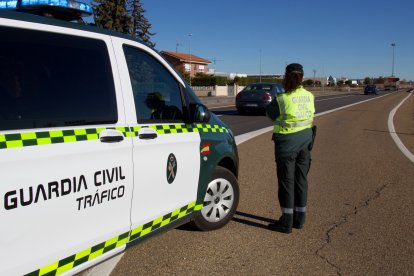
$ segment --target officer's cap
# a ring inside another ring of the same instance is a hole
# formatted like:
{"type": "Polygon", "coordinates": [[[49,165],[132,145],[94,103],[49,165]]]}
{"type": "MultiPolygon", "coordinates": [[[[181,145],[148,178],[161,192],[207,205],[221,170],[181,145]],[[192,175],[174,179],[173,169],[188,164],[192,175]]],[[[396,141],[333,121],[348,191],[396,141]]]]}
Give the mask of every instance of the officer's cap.
{"type": "Polygon", "coordinates": [[[304,74],[303,67],[301,64],[296,63],[292,63],[292,64],[287,65],[286,69],[286,73],[285,73],[286,75],[290,73],[298,73],[303,75],[304,74]]]}

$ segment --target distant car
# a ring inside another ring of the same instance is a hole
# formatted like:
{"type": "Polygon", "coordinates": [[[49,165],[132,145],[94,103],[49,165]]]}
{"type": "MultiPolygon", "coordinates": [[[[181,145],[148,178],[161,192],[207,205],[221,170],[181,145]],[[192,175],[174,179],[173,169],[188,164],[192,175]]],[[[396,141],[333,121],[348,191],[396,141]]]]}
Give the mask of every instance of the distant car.
{"type": "Polygon", "coordinates": [[[365,95],[370,94],[378,94],[378,90],[376,86],[377,85],[367,85],[364,90],[364,93],[365,95]]]}
{"type": "Polygon", "coordinates": [[[276,94],[284,93],[284,89],[281,84],[273,83],[255,83],[247,86],[240,92],[236,95],[236,107],[239,113],[243,114],[248,111],[264,112],[267,105],[269,104],[276,94]]]}

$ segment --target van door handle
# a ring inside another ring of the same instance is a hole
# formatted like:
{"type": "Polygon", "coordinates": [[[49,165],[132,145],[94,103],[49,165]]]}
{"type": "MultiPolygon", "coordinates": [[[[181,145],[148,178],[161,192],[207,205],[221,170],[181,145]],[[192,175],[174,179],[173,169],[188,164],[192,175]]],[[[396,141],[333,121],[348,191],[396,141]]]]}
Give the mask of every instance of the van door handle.
{"type": "Polygon", "coordinates": [[[142,133],[144,134],[139,134],[139,138],[142,139],[153,139],[157,138],[157,134],[155,133],[142,133]]]}
{"type": "Polygon", "coordinates": [[[120,131],[112,129],[108,129],[101,131],[99,134],[99,138],[100,142],[107,143],[115,143],[120,142],[124,140],[124,134],[120,131]]]}
{"type": "Polygon", "coordinates": [[[158,137],[156,130],[149,128],[146,127],[139,130],[138,135],[139,139],[146,139],[144,140],[154,139],[158,137]]]}
{"type": "Polygon", "coordinates": [[[122,136],[103,136],[105,137],[101,137],[100,140],[101,142],[108,143],[120,142],[123,141],[124,137],[122,136]]]}

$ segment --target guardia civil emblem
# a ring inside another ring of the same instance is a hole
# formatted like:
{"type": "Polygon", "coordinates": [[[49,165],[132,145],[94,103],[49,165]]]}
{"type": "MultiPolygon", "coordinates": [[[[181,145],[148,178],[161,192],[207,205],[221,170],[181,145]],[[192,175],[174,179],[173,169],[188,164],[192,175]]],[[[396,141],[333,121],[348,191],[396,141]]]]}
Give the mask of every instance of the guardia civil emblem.
{"type": "Polygon", "coordinates": [[[168,157],[167,164],[167,182],[170,184],[174,181],[176,176],[177,170],[177,161],[175,156],[171,153],[168,157]]]}

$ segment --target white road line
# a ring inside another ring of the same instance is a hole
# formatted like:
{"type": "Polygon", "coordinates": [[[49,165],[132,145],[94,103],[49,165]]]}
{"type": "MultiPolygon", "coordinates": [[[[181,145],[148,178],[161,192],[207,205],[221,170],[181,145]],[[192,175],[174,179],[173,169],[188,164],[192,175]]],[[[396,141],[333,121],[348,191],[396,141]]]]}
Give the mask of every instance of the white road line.
{"type": "Polygon", "coordinates": [[[370,101],[374,100],[391,95],[393,93],[388,93],[390,94],[387,94],[373,98],[372,98],[358,102],[344,106],[330,110],[326,111],[316,114],[315,113],[315,117],[322,116],[339,110],[347,108],[353,106],[370,101]]]}
{"type": "MultiPolygon", "coordinates": [[[[91,268],[86,274],[87,276],[102,275],[109,275],[115,267],[121,258],[122,258],[123,254],[116,257],[111,258],[101,264],[91,268]],[[104,268],[100,266],[103,264],[104,268]]],[[[236,142],[237,146],[243,143],[260,135],[273,130],[273,126],[267,127],[262,129],[239,135],[235,137],[236,142]]],[[[343,109],[352,106],[369,101],[381,98],[389,95],[392,93],[385,95],[366,100],[338,108],[330,110],[320,113],[316,114],[315,117],[325,115],[329,113],[343,109]]],[[[231,107],[229,106],[222,106],[225,107],[231,107]]],[[[220,108],[219,106],[214,108],[220,108]]],[[[414,162],[414,159],[410,159],[414,162]]]]}
{"type": "Polygon", "coordinates": [[[216,109],[228,107],[233,107],[236,105],[229,105],[225,106],[213,107],[207,108],[210,109],[216,109]]]}
{"type": "MultiPolygon", "coordinates": [[[[239,135],[235,137],[236,143],[238,145],[249,140],[254,138],[260,135],[270,131],[273,130],[273,126],[269,127],[267,127],[262,129],[239,135]]],[[[321,116],[352,106],[360,104],[366,102],[378,99],[393,94],[391,93],[377,97],[369,99],[355,103],[344,106],[330,110],[315,114],[315,117],[321,116]]]]}
{"type": "Polygon", "coordinates": [[[268,127],[254,131],[236,136],[235,137],[236,145],[238,145],[249,140],[254,138],[260,135],[273,130],[273,126],[269,126],[271,127],[268,127]]]}
{"type": "MultiPolygon", "coordinates": [[[[336,99],[350,97],[357,96],[359,95],[352,94],[354,95],[349,95],[336,97],[332,97],[327,99],[315,99],[316,102],[321,101],[331,100],[336,99]]],[[[236,105],[232,104],[234,105],[218,106],[214,107],[210,107],[208,108],[209,110],[216,109],[231,107],[233,107],[236,105]]]]}
{"type": "Polygon", "coordinates": [[[231,112],[226,114],[218,114],[220,115],[214,114],[218,117],[220,117],[226,115],[231,115],[238,114],[238,112],[236,111],[231,112]]]}
{"type": "Polygon", "coordinates": [[[390,113],[388,119],[388,126],[389,132],[392,138],[400,150],[410,161],[414,163],[414,156],[405,146],[399,138],[395,130],[393,122],[393,119],[396,112],[403,103],[410,97],[412,93],[408,93],[410,94],[400,102],[390,113]]]}
{"type": "Polygon", "coordinates": [[[356,95],[345,95],[347,96],[342,96],[329,98],[325,99],[315,99],[316,102],[321,101],[331,100],[336,99],[349,97],[358,96],[356,95]]]}

